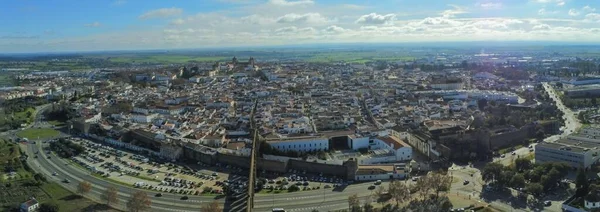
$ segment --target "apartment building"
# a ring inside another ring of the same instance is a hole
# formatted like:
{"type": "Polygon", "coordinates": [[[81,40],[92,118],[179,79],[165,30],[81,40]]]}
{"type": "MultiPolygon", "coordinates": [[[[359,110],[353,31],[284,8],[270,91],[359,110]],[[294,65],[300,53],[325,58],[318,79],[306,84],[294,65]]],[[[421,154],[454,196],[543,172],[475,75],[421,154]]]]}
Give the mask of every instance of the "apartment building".
{"type": "Polygon", "coordinates": [[[282,151],[296,151],[300,152],[319,151],[325,151],[329,149],[329,139],[326,137],[311,137],[305,138],[297,137],[299,138],[281,139],[267,141],[273,148],[282,151]]]}
{"type": "Polygon", "coordinates": [[[535,163],[556,162],[563,162],[567,163],[574,168],[583,168],[587,169],[589,168],[598,161],[600,149],[599,150],[600,143],[589,141],[591,140],[571,136],[567,138],[559,140],[553,143],[542,142],[535,146],[535,163]]]}

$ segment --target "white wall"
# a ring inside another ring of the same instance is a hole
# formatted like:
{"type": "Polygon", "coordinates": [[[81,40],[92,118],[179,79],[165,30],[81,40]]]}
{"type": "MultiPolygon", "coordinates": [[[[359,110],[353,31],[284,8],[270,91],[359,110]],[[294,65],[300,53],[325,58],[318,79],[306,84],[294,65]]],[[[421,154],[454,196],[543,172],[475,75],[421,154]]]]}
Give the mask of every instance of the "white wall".
{"type": "Polygon", "coordinates": [[[412,148],[410,147],[403,147],[396,150],[396,157],[397,161],[401,161],[410,160],[412,159],[412,148]]]}
{"type": "Polygon", "coordinates": [[[361,137],[359,138],[349,139],[349,143],[350,142],[353,144],[351,145],[353,150],[357,150],[361,148],[368,148],[369,146],[369,137],[361,137]]]}
{"type": "Polygon", "coordinates": [[[295,151],[300,152],[313,151],[328,150],[329,148],[328,146],[329,142],[327,138],[317,138],[313,139],[292,140],[286,141],[267,141],[272,147],[281,151],[295,151]]]}

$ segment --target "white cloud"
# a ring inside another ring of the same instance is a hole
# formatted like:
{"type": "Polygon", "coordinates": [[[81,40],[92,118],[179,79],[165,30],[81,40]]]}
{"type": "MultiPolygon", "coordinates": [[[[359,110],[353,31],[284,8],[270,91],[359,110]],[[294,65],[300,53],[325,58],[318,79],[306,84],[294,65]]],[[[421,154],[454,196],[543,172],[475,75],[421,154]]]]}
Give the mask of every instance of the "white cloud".
{"type": "Polygon", "coordinates": [[[344,4],[340,6],[345,9],[357,10],[361,10],[367,8],[367,6],[358,5],[354,4],[344,4]]]}
{"type": "Polygon", "coordinates": [[[600,14],[596,13],[590,13],[585,16],[585,20],[592,21],[596,21],[600,22],[600,14]]]}
{"type": "Polygon", "coordinates": [[[396,16],[397,15],[393,14],[380,15],[376,13],[369,13],[371,14],[364,15],[358,18],[355,22],[355,23],[362,24],[376,24],[374,25],[381,24],[391,24],[396,20],[396,16]]]}
{"type": "Polygon", "coordinates": [[[558,11],[551,11],[544,9],[546,8],[540,8],[542,9],[538,10],[538,15],[551,15],[559,13],[558,11]]]}
{"type": "Polygon", "coordinates": [[[568,11],[568,15],[573,16],[577,16],[581,13],[575,9],[571,9],[568,11]]]}
{"type": "Polygon", "coordinates": [[[253,14],[253,15],[242,17],[241,20],[246,23],[258,25],[264,25],[274,23],[275,21],[274,19],[265,17],[260,15],[253,14]]]}
{"type": "Polygon", "coordinates": [[[585,6],[581,9],[585,12],[595,12],[596,10],[596,8],[593,8],[588,5],[585,6]]]}
{"type": "Polygon", "coordinates": [[[280,17],[277,19],[277,23],[305,23],[320,24],[325,23],[329,20],[318,13],[311,13],[301,14],[291,13],[280,17]]]}
{"type": "Polygon", "coordinates": [[[312,34],[316,32],[316,31],[314,28],[310,27],[302,28],[298,28],[294,26],[290,26],[292,27],[285,27],[277,29],[274,32],[278,35],[284,35],[292,33],[297,33],[312,34]]]}
{"type": "Polygon", "coordinates": [[[546,4],[549,3],[553,3],[557,5],[558,6],[563,6],[567,3],[563,0],[533,0],[534,2],[546,4]]]}
{"type": "Polygon", "coordinates": [[[181,25],[185,23],[185,20],[180,18],[176,19],[171,22],[171,25],[181,25]]]}
{"type": "Polygon", "coordinates": [[[98,22],[94,22],[92,23],[84,24],[85,27],[100,27],[101,25],[102,24],[98,22]]]}
{"type": "Polygon", "coordinates": [[[313,5],[314,3],[314,1],[310,0],[298,0],[294,1],[280,0],[270,0],[269,3],[280,6],[300,6],[313,5]]]}
{"type": "Polygon", "coordinates": [[[177,8],[173,7],[171,8],[163,8],[149,11],[139,16],[139,19],[146,19],[159,18],[163,18],[181,15],[183,12],[184,11],[180,8],[177,8]]]}
{"type": "Polygon", "coordinates": [[[456,5],[447,5],[454,8],[453,9],[445,10],[439,14],[442,15],[440,16],[447,18],[455,17],[456,15],[468,13],[466,9],[462,7],[460,7],[456,5]]]}
{"type": "Polygon", "coordinates": [[[533,28],[531,29],[536,30],[549,30],[552,28],[547,24],[541,24],[533,26],[533,28]]]}
{"type": "Polygon", "coordinates": [[[335,26],[337,25],[333,25],[331,26],[330,26],[324,29],[323,31],[327,33],[342,33],[346,31],[347,30],[341,27],[335,26]]]}
{"type": "Polygon", "coordinates": [[[483,9],[489,10],[490,9],[498,9],[502,8],[503,4],[500,2],[485,2],[483,3],[477,3],[476,6],[481,7],[483,9]]]}

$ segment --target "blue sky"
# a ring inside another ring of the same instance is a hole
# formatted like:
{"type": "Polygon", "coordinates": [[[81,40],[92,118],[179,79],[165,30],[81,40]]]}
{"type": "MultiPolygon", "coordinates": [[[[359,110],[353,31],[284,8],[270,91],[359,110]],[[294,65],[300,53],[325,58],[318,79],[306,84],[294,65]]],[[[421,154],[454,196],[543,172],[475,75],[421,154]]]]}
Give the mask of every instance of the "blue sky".
{"type": "Polygon", "coordinates": [[[163,0],[16,0],[3,2],[0,13],[0,52],[80,51],[190,48],[244,46],[260,46],[294,44],[373,42],[480,41],[496,40],[517,41],[547,41],[600,42],[600,1],[591,0],[382,0],[163,0]]]}

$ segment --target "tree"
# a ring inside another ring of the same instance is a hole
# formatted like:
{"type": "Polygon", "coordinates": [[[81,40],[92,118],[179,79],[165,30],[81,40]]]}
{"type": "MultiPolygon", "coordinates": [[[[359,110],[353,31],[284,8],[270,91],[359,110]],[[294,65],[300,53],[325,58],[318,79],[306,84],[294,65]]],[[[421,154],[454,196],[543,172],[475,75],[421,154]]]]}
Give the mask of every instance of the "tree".
{"type": "Polygon", "coordinates": [[[584,169],[579,169],[576,178],[576,196],[581,197],[582,197],[588,194],[589,188],[589,183],[587,179],[586,174],[584,169]]]}
{"type": "Polygon", "coordinates": [[[443,191],[447,191],[450,189],[452,181],[452,176],[439,172],[437,172],[426,176],[429,186],[436,192],[436,196],[434,197],[438,198],[439,197],[439,193],[443,191]]]}
{"type": "Polygon", "coordinates": [[[349,211],[352,212],[359,212],[360,210],[360,201],[357,194],[354,194],[348,197],[349,211]]]}
{"type": "Polygon", "coordinates": [[[375,197],[377,197],[377,201],[382,203],[383,204],[384,195],[386,194],[386,191],[384,187],[382,186],[378,186],[377,190],[375,190],[375,197]]]}
{"type": "Polygon", "coordinates": [[[510,181],[510,185],[515,188],[523,188],[525,185],[525,179],[523,175],[518,173],[512,177],[510,181]]]}
{"type": "MultiPolygon", "coordinates": [[[[396,205],[400,205],[398,204],[405,201],[409,198],[410,192],[407,186],[403,183],[399,181],[392,181],[389,185],[388,191],[392,198],[396,201],[396,205]]],[[[429,186],[425,186],[426,188],[417,187],[420,189],[426,189],[428,193],[428,191],[432,188],[429,186]]],[[[417,182],[417,186],[419,186],[419,182],[417,182]]],[[[420,177],[419,180],[423,180],[420,177]]]]}
{"type": "Polygon", "coordinates": [[[87,193],[91,190],[92,186],[90,182],[86,181],[81,181],[83,182],[80,182],[77,188],[77,193],[81,195],[83,195],[87,193]]]}
{"type": "Polygon", "coordinates": [[[532,164],[530,160],[525,158],[517,158],[515,161],[515,169],[519,172],[530,169],[532,164]]]}
{"type": "Polygon", "coordinates": [[[485,182],[490,182],[497,179],[500,175],[503,169],[504,171],[504,167],[502,164],[496,163],[489,163],[487,164],[486,164],[482,171],[482,177],[485,182]]]}
{"type": "Polygon", "coordinates": [[[367,198],[364,204],[363,205],[363,211],[366,212],[374,212],[374,208],[371,204],[371,196],[367,196],[367,198]]]}
{"type": "Polygon", "coordinates": [[[216,201],[214,201],[207,204],[204,204],[201,209],[202,212],[222,212],[223,210],[223,209],[220,204],[216,201]]]}
{"type": "Polygon", "coordinates": [[[57,212],[59,211],[59,207],[57,203],[53,202],[45,202],[47,203],[42,203],[39,208],[39,211],[42,212],[57,212]]]}
{"type": "Polygon", "coordinates": [[[118,193],[116,188],[112,186],[108,188],[103,195],[103,199],[105,200],[107,205],[111,205],[115,203],[118,203],[118,193]]]}
{"type": "Polygon", "coordinates": [[[533,195],[537,197],[538,196],[542,193],[544,188],[543,187],[540,183],[530,183],[526,185],[525,190],[533,195]]]}
{"type": "Polygon", "coordinates": [[[151,204],[151,201],[146,192],[140,191],[138,191],[133,194],[131,198],[127,203],[126,205],[129,210],[129,211],[134,212],[144,211],[149,209],[151,204]]]}

